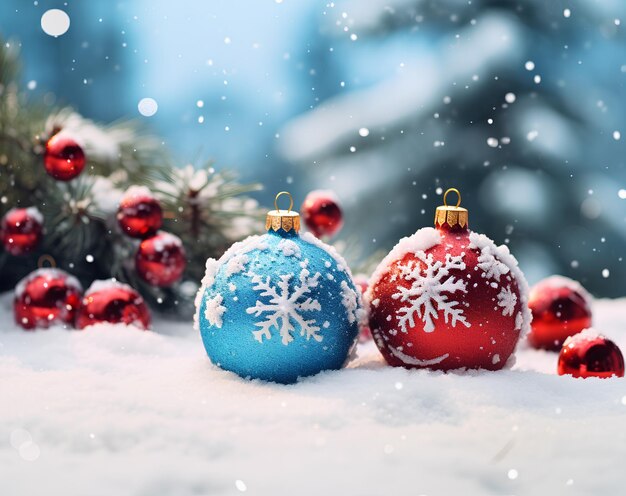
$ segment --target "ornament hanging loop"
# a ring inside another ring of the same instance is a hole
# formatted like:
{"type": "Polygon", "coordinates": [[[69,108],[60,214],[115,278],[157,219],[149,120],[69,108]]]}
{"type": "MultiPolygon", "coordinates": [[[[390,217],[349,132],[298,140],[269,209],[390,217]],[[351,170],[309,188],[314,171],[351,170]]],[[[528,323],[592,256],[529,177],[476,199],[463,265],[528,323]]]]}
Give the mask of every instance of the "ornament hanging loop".
{"type": "Polygon", "coordinates": [[[56,264],[55,260],[52,256],[48,254],[43,254],[45,255],[40,256],[37,264],[39,269],[40,268],[44,268],[47,261],[47,264],[48,262],[50,268],[56,268],[56,264]]]}
{"type": "Polygon", "coordinates": [[[443,198],[444,206],[448,206],[446,199],[448,194],[452,192],[457,194],[457,202],[455,207],[459,207],[461,203],[461,195],[458,189],[454,188],[448,188],[445,192],[443,196],[443,198]]]}
{"type": "Polygon", "coordinates": [[[287,191],[281,191],[275,196],[274,207],[275,205],[275,210],[278,211],[280,210],[278,206],[278,200],[281,196],[286,195],[289,197],[290,203],[287,212],[291,212],[293,207],[294,202],[293,199],[292,195],[287,191]]]}
{"type": "Polygon", "coordinates": [[[435,214],[435,226],[439,228],[456,229],[464,230],[468,228],[468,210],[460,206],[461,202],[461,195],[458,189],[454,188],[448,188],[443,196],[443,201],[444,205],[437,207],[435,214]],[[447,195],[452,192],[457,194],[457,201],[455,206],[448,205],[447,200],[447,195]]]}
{"type": "Polygon", "coordinates": [[[299,213],[292,210],[294,203],[292,195],[286,191],[280,191],[275,197],[274,205],[276,210],[268,211],[266,219],[266,230],[278,232],[282,230],[287,233],[292,231],[298,233],[300,229],[300,218],[299,213]],[[280,197],[285,195],[289,197],[290,203],[287,210],[280,210],[278,206],[278,201],[280,197]]]}

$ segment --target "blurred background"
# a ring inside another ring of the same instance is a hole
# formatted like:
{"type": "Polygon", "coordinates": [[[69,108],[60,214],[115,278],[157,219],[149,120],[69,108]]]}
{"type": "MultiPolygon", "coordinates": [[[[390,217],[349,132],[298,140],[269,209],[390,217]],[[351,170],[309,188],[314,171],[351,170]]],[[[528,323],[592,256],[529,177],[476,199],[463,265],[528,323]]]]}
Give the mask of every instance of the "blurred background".
{"type": "Polygon", "coordinates": [[[244,181],[260,181],[266,188],[256,196],[263,204],[271,206],[275,192],[288,188],[300,202],[310,189],[333,189],[342,201],[346,224],[339,239],[358,246],[362,256],[391,248],[399,238],[431,224],[443,190],[454,186],[461,190],[472,228],[510,246],[531,282],[557,272],[578,279],[596,296],[626,296],[626,87],[626,3],[622,0],[570,1],[504,0],[382,0],[328,2],[309,0],[218,0],[48,1],[2,0],[0,7],[0,36],[21,45],[24,83],[35,95],[55,94],[57,103],[72,105],[86,117],[107,122],[130,118],[140,120],[149,131],[159,134],[184,166],[212,158],[216,168],[235,169],[244,181]],[[68,31],[55,39],[41,28],[41,15],[53,7],[64,10],[72,20],[68,31]],[[159,109],[150,117],[140,114],[138,104],[144,97],[156,100],[159,109]]]}

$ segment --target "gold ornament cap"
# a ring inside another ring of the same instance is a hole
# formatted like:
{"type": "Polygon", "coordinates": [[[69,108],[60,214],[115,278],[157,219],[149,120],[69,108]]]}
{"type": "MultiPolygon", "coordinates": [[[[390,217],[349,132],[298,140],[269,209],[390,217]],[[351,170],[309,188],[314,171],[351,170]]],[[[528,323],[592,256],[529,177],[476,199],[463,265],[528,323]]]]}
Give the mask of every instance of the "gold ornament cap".
{"type": "Polygon", "coordinates": [[[300,216],[298,212],[292,210],[294,202],[291,194],[286,191],[281,191],[276,195],[274,203],[275,209],[267,213],[266,220],[266,228],[268,231],[272,230],[277,232],[281,229],[288,233],[292,231],[297,234],[300,230],[300,216]],[[290,203],[287,210],[282,210],[278,208],[278,198],[284,195],[289,196],[290,203]]]}
{"type": "Polygon", "coordinates": [[[451,228],[457,228],[457,226],[464,229],[468,227],[468,210],[460,206],[461,200],[461,195],[458,189],[454,188],[450,188],[443,194],[443,199],[444,205],[437,207],[435,215],[435,227],[441,227],[445,225],[451,228]],[[447,196],[451,192],[456,193],[458,198],[455,206],[448,205],[446,200],[447,196]]]}

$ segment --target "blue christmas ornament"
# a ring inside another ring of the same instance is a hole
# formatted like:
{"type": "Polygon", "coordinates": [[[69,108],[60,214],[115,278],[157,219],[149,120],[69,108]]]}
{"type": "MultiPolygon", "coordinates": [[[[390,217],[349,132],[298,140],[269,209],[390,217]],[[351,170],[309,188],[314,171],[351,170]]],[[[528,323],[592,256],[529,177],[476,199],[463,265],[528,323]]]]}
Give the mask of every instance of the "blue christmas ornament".
{"type": "Polygon", "coordinates": [[[209,259],[203,283],[196,300],[196,323],[199,328],[207,354],[213,363],[246,378],[254,378],[282,383],[293,383],[299,378],[316,374],[323,370],[338,369],[344,365],[355,344],[363,312],[360,303],[360,294],[355,287],[348,266],[335,250],[310,234],[299,234],[300,220],[298,213],[291,211],[292,201],[288,210],[275,210],[268,213],[266,222],[267,234],[250,237],[232,246],[219,260],[209,259]]]}

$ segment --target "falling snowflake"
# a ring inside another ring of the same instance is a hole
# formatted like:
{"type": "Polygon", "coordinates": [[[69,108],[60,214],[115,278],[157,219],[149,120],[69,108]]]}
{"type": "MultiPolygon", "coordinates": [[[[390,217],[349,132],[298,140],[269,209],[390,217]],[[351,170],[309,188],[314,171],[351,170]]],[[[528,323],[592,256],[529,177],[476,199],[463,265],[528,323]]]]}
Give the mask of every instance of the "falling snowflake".
{"type": "Polygon", "coordinates": [[[497,296],[498,300],[498,306],[502,307],[502,316],[512,316],[515,306],[517,302],[517,295],[511,291],[510,285],[505,288],[502,288],[500,292],[497,296]]]}
{"type": "Polygon", "coordinates": [[[405,265],[400,267],[403,279],[413,281],[410,288],[398,286],[399,293],[395,293],[392,297],[408,304],[397,311],[398,317],[402,332],[406,332],[415,325],[414,313],[425,323],[424,331],[429,333],[434,331],[435,325],[433,320],[439,318],[439,310],[443,312],[445,323],[449,322],[455,328],[457,321],[470,328],[458,301],[450,301],[448,296],[458,291],[466,293],[466,282],[450,274],[451,270],[464,270],[466,265],[463,261],[464,253],[457,256],[446,254],[445,263],[440,261],[434,261],[432,254],[426,255],[422,250],[415,254],[419,262],[412,261],[405,265]],[[422,273],[422,263],[424,268],[422,273]]]}
{"type": "Polygon", "coordinates": [[[318,286],[319,272],[312,276],[305,266],[300,273],[299,280],[300,284],[290,289],[290,282],[294,275],[290,274],[281,275],[276,286],[272,286],[270,276],[263,276],[249,272],[253,285],[253,289],[260,292],[260,296],[267,298],[267,302],[257,301],[255,306],[246,310],[248,314],[253,314],[258,317],[266,313],[265,320],[256,324],[260,329],[253,332],[255,339],[262,343],[264,338],[271,339],[271,329],[275,328],[279,330],[283,345],[288,345],[293,339],[293,333],[300,329],[300,334],[308,340],[312,338],[319,342],[324,338],[318,334],[320,327],[315,325],[315,319],[305,320],[299,312],[306,311],[321,311],[321,306],[317,300],[306,296],[314,288],[318,286]]]}
{"type": "Polygon", "coordinates": [[[223,299],[222,295],[218,294],[214,298],[206,300],[205,316],[208,321],[210,325],[216,326],[217,328],[221,328],[223,323],[222,316],[226,311],[226,307],[222,306],[223,299]]]}

